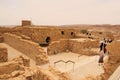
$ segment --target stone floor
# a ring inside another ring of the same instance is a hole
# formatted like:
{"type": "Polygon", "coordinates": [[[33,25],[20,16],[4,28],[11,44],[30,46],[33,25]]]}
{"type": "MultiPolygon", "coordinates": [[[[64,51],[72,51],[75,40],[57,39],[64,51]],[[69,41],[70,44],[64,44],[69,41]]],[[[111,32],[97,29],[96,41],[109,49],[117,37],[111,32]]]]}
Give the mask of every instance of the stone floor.
{"type": "MultiPolygon", "coordinates": [[[[60,53],[56,55],[49,56],[50,64],[51,65],[55,67],[56,68],[61,71],[70,73],[70,74],[72,78],[72,80],[78,80],[83,77],[91,75],[98,75],[104,72],[102,66],[99,66],[98,63],[99,56],[89,56],[81,55],[70,52],[68,53],[60,53]],[[58,61],[61,60],[66,61],[70,60],[75,62],[74,66],[72,63],[68,63],[66,64],[63,62],[56,63],[54,66],[54,62],[58,61]],[[79,56],[81,57],[78,57],[79,56]]],[[[45,65],[41,65],[44,67],[45,67],[45,65]]]]}

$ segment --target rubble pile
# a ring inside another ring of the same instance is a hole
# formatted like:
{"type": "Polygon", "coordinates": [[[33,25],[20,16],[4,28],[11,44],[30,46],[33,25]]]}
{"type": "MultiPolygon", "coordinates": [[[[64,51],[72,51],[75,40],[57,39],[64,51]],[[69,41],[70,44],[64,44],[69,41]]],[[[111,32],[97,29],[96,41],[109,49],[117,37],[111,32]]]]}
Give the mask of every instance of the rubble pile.
{"type": "Polygon", "coordinates": [[[15,58],[10,61],[2,63],[0,63],[0,80],[71,80],[71,79],[68,73],[61,72],[51,67],[47,68],[49,69],[44,69],[39,66],[30,67],[30,65],[29,67],[30,63],[29,59],[25,59],[24,57],[20,56],[17,58],[15,58]]]}

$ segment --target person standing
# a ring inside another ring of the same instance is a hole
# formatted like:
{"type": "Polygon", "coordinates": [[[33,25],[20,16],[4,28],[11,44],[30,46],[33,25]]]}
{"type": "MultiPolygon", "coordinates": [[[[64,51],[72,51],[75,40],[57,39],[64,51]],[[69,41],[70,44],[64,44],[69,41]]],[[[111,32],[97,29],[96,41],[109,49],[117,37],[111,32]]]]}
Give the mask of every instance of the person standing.
{"type": "Polygon", "coordinates": [[[103,51],[101,51],[102,53],[100,55],[98,63],[99,63],[99,66],[103,65],[104,61],[104,56],[103,51]]]}

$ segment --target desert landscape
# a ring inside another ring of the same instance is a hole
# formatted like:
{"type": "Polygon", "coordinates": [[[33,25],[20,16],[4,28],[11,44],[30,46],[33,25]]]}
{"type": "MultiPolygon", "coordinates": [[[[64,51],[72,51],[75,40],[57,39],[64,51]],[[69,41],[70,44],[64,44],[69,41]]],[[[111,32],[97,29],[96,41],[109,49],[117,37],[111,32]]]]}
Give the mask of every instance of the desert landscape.
{"type": "Polygon", "coordinates": [[[107,25],[109,24],[103,25],[73,25],[51,26],[47,26],[33,25],[31,24],[32,22],[28,20],[22,20],[21,25],[22,26],[7,27],[1,26],[0,29],[0,80],[119,80],[120,78],[120,53],[119,55],[120,49],[120,25],[107,25]],[[106,52],[104,55],[103,60],[103,64],[99,66],[99,60],[101,56],[100,46],[102,42],[104,42],[105,41],[106,48],[106,52]]]}

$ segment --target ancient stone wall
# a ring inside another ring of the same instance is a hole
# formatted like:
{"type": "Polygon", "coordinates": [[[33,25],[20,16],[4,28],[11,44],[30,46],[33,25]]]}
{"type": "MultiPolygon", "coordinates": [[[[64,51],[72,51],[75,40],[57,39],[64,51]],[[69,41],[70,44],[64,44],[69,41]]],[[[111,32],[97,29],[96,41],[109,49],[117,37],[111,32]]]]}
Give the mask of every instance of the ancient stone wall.
{"type": "Polygon", "coordinates": [[[22,20],[22,26],[31,26],[31,21],[29,20],[22,20]]]}
{"type": "Polygon", "coordinates": [[[9,74],[16,70],[22,70],[23,69],[22,66],[19,65],[19,62],[11,61],[10,62],[2,63],[0,63],[0,75],[7,74],[9,74]]]}
{"type": "Polygon", "coordinates": [[[24,26],[26,27],[22,27],[22,31],[23,35],[25,35],[31,37],[32,37],[32,34],[33,32],[31,28],[28,27],[30,26],[24,26]]]}
{"type": "Polygon", "coordinates": [[[68,40],[61,40],[59,41],[55,41],[50,44],[48,48],[48,55],[52,54],[56,54],[61,52],[65,52],[68,48],[68,40]]]}
{"type": "Polygon", "coordinates": [[[20,55],[20,56],[17,57],[12,59],[11,61],[20,62],[22,62],[22,66],[23,65],[27,67],[30,67],[30,59],[24,57],[20,55]]]}
{"type": "Polygon", "coordinates": [[[0,62],[4,62],[8,61],[8,55],[7,48],[3,47],[5,46],[0,46],[0,62]]]}
{"type": "Polygon", "coordinates": [[[69,43],[69,49],[71,52],[85,55],[94,55],[99,53],[96,53],[90,49],[94,48],[98,48],[99,46],[99,45],[98,41],[93,41],[89,40],[81,41],[74,40],[70,40],[69,43]]]}
{"type": "Polygon", "coordinates": [[[24,27],[22,32],[23,34],[28,36],[31,37],[32,40],[39,43],[42,42],[46,42],[47,37],[49,37],[51,41],[56,41],[62,39],[69,38],[73,38],[76,36],[74,35],[78,33],[78,30],[73,29],[71,28],[72,29],[66,28],[68,29],[64,28],[55,28],[41,27],[24,27]]]}
{"type": "Polygon", "coordinates": [[[13,28],[5,27],[0,27],[0,35],[1,35],[5,33],[11,33],[19,35],[23,34],[21,33],[22,31],[22,27],[18,26],[19,27],[11,27],[13,28]]]}
{"type": "Polygon", "coordinates": [[[69,51],[76,53],[83,54],[88,54],[86,55],[90,54],[94,54],[95,53],[90,53],[90,49],[93,48],[98,48],[99,46],[99,45],[98,41],[89,41],[91,40],[84,41],[70,40],[61,40],[59,41],[58,41],[51,43],[49,47],[48,48],[48,54],[53,54],[62,52],[69,51]]]}
{"type": "Polygon", "coordinates": [[[52,68],[51,70],[51,68],[47,69],[44,69],[40,67],[36,66],[34,67],[23,68],[25,69],[23,70],[16,70],[8,74],[6,74],[0,75],[0,79],[3,80],[71,80],[71,79],[68,73],[58,71],[58,70],[52,68]]]}
{"type": "Polygon", "coordinates": [[[24,66],[24,60],[27,60],[21,56],[17,58],[15,58],[12,60],[4,63],[0,63],[0,80],[71,80],[71,79],[69,74],[65,72],[61,72],[50,66],[46,69],[43,68],[39,66],[29,67],[28,65],[27,68],[25,64],[24,66]]]}
{"type": "Polygon", "coordinates": [[[44,56],[45,59],[43,60],[47,60],[44,62],[48,62],[48,58],[44,51],[43,50],[39,45],[40,44],[35,43],[31,41],[22,39],[20,36],[18,36],[11,34],[5,33],[7,34],[2,35],[4,36],[5,43],[9,44],[9,45],[23,53],[33,59],[36,60],[36,57],[39,55],[44,55],[45,57],[44,56]]]}
{"type": "Polygon", "coordinates": [[[113,33],[109,32],[101,31],[102,32],[98,31],[90,31],[90,34],[94,36],[92,37],[98,39],[103,39],[104,38],[114,40],[114,36],[113,33]]]}
{"type": "Polygon", "coordinates": [[[107,46],[107,50],[109,51],[109,56],[108,60],[105,64],[104,67],[104,71],[105,71],[103,75],[101,76],[103,76],[103,80],[109,80],[107,79],[111,76],[109,75],[113,75],[112,74],[117,68],[120,64],[120,41],[116,41],[112,43],[107,46]]]}
{"type": "Polygon", "coordinates": [[[0,43],[3,42],[4,42],[4,40],[3,36],[0,36],[0,43]]]}

